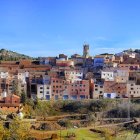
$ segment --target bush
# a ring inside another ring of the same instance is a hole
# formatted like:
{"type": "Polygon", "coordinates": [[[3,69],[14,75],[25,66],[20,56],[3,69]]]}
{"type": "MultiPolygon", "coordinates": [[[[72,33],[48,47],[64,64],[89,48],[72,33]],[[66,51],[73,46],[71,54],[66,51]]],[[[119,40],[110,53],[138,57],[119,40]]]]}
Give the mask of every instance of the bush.
{"type": "Polygon", "coordinates": [[[86,113],[90,110],[88,110],[89,106],[89,103],[81,101],[72,101],[68,103],[63,105],[62,111],[63,110],[65,112],[69,112],[82,113],[86,113]]]}
{"type": "MultiPolygon", "coordinates": [[[[129,106],[128,105],[130,104],[121,104],[115,108],[112,109],[107,112],[107,117],[114,118],[127,118],[128,116],[128,110],[129,106]]],[[[136,104],[131,104],[130,107],[130,115],[131,119],[133,117],[140,117],[140,106],[136,104]]]]}
{"type": "Polygon", "coordinates": [[[96,101],[91,101],[90,103],[89,110],[92,112],[99,112],[106,108],[107,106],[108,105],[106,101],[102,100],[94,100],[96,101]]]}

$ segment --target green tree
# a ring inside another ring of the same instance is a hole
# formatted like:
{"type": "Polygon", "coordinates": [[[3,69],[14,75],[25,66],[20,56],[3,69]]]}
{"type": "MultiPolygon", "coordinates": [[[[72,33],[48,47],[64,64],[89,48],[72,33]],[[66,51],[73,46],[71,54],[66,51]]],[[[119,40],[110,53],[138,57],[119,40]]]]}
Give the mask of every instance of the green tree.
{"type": "Polygon", "coordinates": [[[49,109],[47,102],[39,101],[38,100],[38,104],[36,106],[35,110],[37,115],[42,116],[44,119],[45,120],[48,115],[49,109]]]}
{"type": "Polygon", "coordinates": [[[17,81],[13,80],[12,83],[12,88],[13,88],[12,92],[17,95],[19,96],[18,85],[17,81]]]}
{"type": "Polygon", "coordinates": [[[25,92],[23,91],[21,94],[21,104],[22,102],[25,106],[25,104],[27,100],[27,96],[25,92]]]}
{"type": "Polygon", "coordinates": [[[20,120],[16,118],[10,123],[9,132],[10,135],[9,136],[10,140],[12,139],[13,140],[27,140],[29,138],[30,134],[30,125],[27,121],[26,123],[21,121],[22,120],[20,120]]]}
{"type": "Polygon", "coordinates": [[[4,136],[4,130],[3,123],[0,123],[0,140],[2,140],[4,136]]]}

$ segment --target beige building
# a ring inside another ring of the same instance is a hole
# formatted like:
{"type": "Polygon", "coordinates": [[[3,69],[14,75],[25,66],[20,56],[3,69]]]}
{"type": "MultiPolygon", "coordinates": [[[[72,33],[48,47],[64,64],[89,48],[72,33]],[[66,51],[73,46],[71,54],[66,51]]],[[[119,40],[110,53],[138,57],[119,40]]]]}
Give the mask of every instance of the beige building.
{"type": "Polygon", "coordinates": [[[94,84],[93,94],[93,98],[96,99],[103,98],[104,91],[104,87],[103,84],[94,84]]]}
{"type": "Polygon", "coordinates": [[[127,85],[127,96],[129,97],[133,97],[131,98],[135,97],[133,98],[137,97],[140,97],[140,85],[137,85],[133,82],[129,82],[127,85]]]}
{"type": "Polygon", "coordinates": [[[126,68],[118,68],[118,69],[114,71],[114,77],[116,82],[119,83],[126,83],[129,79],[129,70],[126,68]]]}

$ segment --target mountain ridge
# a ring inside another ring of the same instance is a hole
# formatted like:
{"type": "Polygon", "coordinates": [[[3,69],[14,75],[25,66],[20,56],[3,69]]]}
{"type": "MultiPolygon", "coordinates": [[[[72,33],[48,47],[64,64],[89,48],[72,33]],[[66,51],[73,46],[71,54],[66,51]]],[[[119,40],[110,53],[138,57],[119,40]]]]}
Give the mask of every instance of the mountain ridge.
{"type": "Polygon", "coordinates": [[[0,48],[0,60],[9,61],[17,61],[21,59],[32,59],[34,58],[27,55],[16,52],[2,48],[1,50],[0,48]]]}

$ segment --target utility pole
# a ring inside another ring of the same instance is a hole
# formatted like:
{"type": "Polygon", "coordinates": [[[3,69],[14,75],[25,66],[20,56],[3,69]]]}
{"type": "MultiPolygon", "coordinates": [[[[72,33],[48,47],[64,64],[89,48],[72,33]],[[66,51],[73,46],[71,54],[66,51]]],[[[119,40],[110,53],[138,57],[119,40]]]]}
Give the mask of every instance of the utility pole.
{"type": "Polygon", "coordinates": [[[130,108],[131,100],[130,93],[128,93],[128,113],[127,116],[129,122],[130,120],[130,108]]]}
{"type": "Polygon", "coordinates": [[[130,96],[128,99],[128,120],[130,120],[130,103],[131,105],[130,96]]]}

